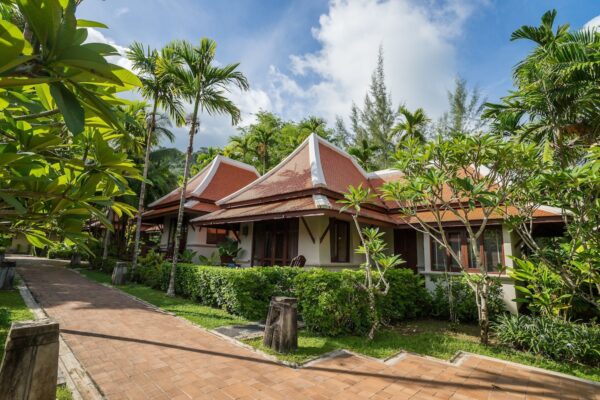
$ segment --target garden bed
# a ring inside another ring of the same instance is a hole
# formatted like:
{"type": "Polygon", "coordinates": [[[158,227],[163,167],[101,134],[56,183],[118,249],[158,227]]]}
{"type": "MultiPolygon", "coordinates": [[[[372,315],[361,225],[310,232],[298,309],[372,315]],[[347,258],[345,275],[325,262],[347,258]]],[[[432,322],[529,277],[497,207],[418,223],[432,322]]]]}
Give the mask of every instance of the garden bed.
{"type": "Polygon", "coordinates": [[[14,290],[4,291],[0,291],[0,361],[3,357],[6,338],[10,329],[12,322],[34,319],[33,313],[29,309],[24,302],[18,290],[14,290]]]}

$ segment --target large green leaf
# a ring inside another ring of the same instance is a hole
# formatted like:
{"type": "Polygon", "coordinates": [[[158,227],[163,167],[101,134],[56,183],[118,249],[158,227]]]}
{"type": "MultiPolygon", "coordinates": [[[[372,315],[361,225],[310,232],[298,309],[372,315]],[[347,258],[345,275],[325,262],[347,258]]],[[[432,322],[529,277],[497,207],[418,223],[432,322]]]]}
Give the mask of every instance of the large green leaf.
{"type": "Polygon", "coordinates": [[[42,47],[44,51],[49,50],[57,37],[63,14],[63,8],[58,0],[15,0],[19,8],[42,47]]]}
{"type": "Polygon", "coordinates": [[[82,19],[78,19],[77,21],[77,25],[78,27],[87,28],[99,28],[108,29],[108,26],[102,23],[95,21],[82,19]]]}
{"type": "Polygon", "coordinates": [[[78,134],[82,132],[84,128],[84,121],[85,117],[84,110],[77,98],[68,88],[61,83],[54,83],[50,85],[50,92],[52,96],[63,116],[68,129],[74,134],[78,134]]]}

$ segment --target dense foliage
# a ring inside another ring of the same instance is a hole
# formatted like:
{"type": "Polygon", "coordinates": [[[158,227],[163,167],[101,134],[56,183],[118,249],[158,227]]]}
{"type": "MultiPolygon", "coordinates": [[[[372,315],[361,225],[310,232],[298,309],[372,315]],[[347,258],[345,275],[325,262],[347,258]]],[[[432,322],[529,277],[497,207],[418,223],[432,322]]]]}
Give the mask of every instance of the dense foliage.
{"type": "Polygon", "coordinates": [[[560,361],[575,362],[596,366],[600,366],[600,326],[566,322],[558,319],[545,317],[533,317],[522,315],[506,315],[499,318],[498,322],[493,325],[493,329],[497,338],[501,343],[518,349],[527,351],[560,361]]]}
{"type": "MultiPolygon", "coordinates": [[[[477,306],[472,288],[468,284],[462,276],[450,276],[446,279],[445,277],[438,277],[435,282],[435,288],[432,294],[432,302],[431,315],[435,317],[447,320],[450,319],[450,307],[452,306],[457,321],[475,323],[478,321],[478,315],[477,306]],[[448,290],[450,288],[453,293],[449,298],[448,290]],[[451,297],[453,304],[451,305],[449,300],[451,297]]],[[[488,297],[490,319],[494,320],[507,311],[504,304],[501,284],[499,279],[495,278],[490,285],[489,298],[488,297]]]]}
{"type": "Polygon", "coordinates": [[[0,233],[23,234],[32,245],[42,247],[64,238],[69,244],[75,242],[83,246],[87,236],[82,229],[89,217],[98,220],[107,227],[111,226],[105,215],[107,206],[119,215],[132,212],[132,208],[114,198],[132,194],[127,178],[139,178],[137,169],[125,153],[113,151],[117,139],[128,135],[123,123],[124,107],[128,103],[116,94],[140,86],[140,80],[129,71],[107,61],[107,57],[118,54],[116,49],[104,43],[87,43],[87,27],[106,28],[103,24],[75,18],[76,1],[50,0],[30,1],[16,0],[0,3],[0,167],[0,217],[4,223],[0,227],[0,233]]]}
{"type": "MultiPolygon", "coordinates": [[[[250,320],[262,320],[266,317],[271,296],[293,296],[299,299],[300,313],[308,330],[331,336],[343,334],[366,334],[371,327],[366,291],[360,289],[365,272],[345,270],[338,272],[315,269],[306,269],[283,267],[261,267],[237,269],[223,267],[201,266],[180,263],[177,267],[175,286],[175,294],[195,300],[204,305],[221,308],[250,320]]],[[[408,319],[426,315],[429,308],[429,296],[424,286],[422,278],[405,269],[396,269],[385,272],[391,288],[388,294],[377,298],[377,312],[383,324],[392,324],[408,319]]],[[[139,282],[157,289],[165,290],[169,283],[170,265],[159,255],[151,252],[145,257],[140,257],[137,272],[139,282]]]]}
{"type": "MultiPolygon", "coordinates": [[[[365,276],[364,271],[356,271],[346,270],[339,272],[315,269],[306,271],[298,275],[295,280],[295,294],[298,298],[302,317],[308,330],[328,336],[336,336],[346,334],[364,335],[370,331],[372,325],[369,309],[368,292],[361,289],[365,276]]],[[[376,310],[382,323],[387,325],[426,315],[429,308],[429,295],[425,288],[421,277],[406,269],[396,269],[385,272],[390,285],[390,291],[385,295],[379,295],[376,299],[376,310]]]]}

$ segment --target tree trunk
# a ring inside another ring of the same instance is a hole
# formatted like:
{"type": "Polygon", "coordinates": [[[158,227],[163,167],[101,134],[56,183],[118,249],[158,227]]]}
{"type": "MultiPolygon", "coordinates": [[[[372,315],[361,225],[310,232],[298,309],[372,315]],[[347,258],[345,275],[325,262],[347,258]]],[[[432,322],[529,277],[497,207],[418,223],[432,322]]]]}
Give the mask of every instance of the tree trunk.
{"type": "Polygon", "coordinates": [[[198,115],[199,102],[197,98],[195,105],[189,135],[189,140],[186,155],[183,182],[180,197],[177,221],[174,245],[171,271],[167,293],[168,296],[175,296],[175,281],[176,269],[178,258],[179,247],[181,240],[182,226],[184,211],[184,207],[186,196],[187,186],[189,175],[191,160],[193,153],[193,139],[199,124],[197,121],[198,115]]]}
{"type": "Polygon", "coordinates": [[[480,306],[479,315],[480,337],[480,342],[485,345],[489,345],[489,327],[490,325],[488,307],[488,292],[489,282],[484,282],[480,291],[479,292],[479,308],[480,306]]]}
{"type": "Polygon", "coordinates": [[[155,97],[150,123],[148,128],[143,175],[143,179],[141,183],[140,193],[139,195],[138,212],[136,218],[136,226],[134,246],[132,257],[132,266],[131,272],[133,277],[136,269],[140,242],[142,218],[142,213],[144,208],[144,204],[146,191],[146,182],[149,166],[149,161],[151,150],[152,137],[155,129],[157,106],[157,102],[155,97]]]}
{"type": "MultiPolygon", "coordinates": [[[[108,248],[110,240],[110,230],[106,227],[103,240],[103,250],[102,259],[104,263],[108,258],[108,248]]],[[[109,209],[107,215],[107,219],[111,222],[113,218],[112,209],[109,209]]]]}

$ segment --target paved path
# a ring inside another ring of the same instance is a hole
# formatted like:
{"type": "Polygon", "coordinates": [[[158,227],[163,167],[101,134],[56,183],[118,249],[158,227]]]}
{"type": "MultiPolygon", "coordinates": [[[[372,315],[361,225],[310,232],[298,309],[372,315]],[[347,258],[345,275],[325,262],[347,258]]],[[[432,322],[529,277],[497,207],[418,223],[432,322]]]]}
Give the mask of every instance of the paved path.
{"type": "Polygon", "coordinates": [[[59,321],[62,334],[77,357],[108,399],[258,399],[469,399],[600,399],[600,388],[529,369],[470,356],[457,366],[416,356],[407,356],[391,365],[355,356],[346,355],[323,361],[302,369],[292,369],[270,361],[251,351],[196,328],[177,318],[154,311],[116,290],[94,283],[71,271],[47,261],[21,260],[18,269],[36,298],[51,317],[59,321]]]}

